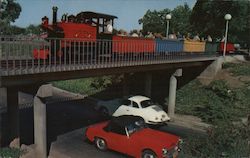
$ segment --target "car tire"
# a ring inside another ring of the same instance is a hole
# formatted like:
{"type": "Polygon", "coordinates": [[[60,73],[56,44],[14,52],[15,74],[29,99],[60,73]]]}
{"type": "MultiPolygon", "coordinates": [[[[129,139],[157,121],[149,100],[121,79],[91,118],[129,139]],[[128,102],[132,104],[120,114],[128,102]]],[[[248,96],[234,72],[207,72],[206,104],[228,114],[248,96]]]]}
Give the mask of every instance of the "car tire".
{"type": "Polygon", "coordinates": [[[142,153],[142,154],[141,158],[157,158],[156,154],[152,151],[150,150],[144,150],[142,153]]]}
{"type": "Polygon", "coordinates": [[[105,107],[101,107],[100,110],[101,114],[106,117],[110,116],[109,115],[109,112],[107,108],[105,107]]]}
{"type": "Polygon", "coordinates": [[[95,144],[96,148],[102,151],[108,150],[107,149],[107,145],[105,140],[101,138],[95,138],[95,144]]]}

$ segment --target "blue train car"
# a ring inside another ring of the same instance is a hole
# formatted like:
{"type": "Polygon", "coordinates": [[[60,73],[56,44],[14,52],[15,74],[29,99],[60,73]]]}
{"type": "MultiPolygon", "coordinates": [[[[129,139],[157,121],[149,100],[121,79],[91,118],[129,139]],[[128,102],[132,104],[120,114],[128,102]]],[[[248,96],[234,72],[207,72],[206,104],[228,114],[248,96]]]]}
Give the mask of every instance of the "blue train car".
{"type": "Polygon", "coordinates": [[[169,52],[170,53],[183,52],[183,41],[177,40],[169,40],[171,39],[167,40],[155,39],[156,44],[155,48],[157,53],[169,52]]]}

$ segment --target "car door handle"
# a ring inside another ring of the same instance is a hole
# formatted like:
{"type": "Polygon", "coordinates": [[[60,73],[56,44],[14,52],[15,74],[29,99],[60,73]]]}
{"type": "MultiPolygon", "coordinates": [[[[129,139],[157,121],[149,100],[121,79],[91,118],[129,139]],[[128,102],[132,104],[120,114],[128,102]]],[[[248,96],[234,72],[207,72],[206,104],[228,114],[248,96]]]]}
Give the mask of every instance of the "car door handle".
{"type": "Polygon", "coordinates": [[[125,110],[128,111],[129,111],[129,109],[125,110]]]}

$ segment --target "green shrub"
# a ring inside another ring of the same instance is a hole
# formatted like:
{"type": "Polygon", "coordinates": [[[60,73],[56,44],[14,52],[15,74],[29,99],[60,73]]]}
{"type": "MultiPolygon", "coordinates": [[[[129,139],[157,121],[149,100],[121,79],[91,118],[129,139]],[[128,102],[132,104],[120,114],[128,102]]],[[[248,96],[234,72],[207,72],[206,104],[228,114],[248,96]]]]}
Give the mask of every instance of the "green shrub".
{"type": "Polygon", "coordinates": [[[21,156],[22,152],[20,149],[12,148],[0,148],[0,157],[3,158],[19,158],[21,156]]]}
{"type": "Polygon", "coordinates": [[[250,111],[250,89],[246,87],[241,88],[237,89],[230,89],[226,82],[221,80],[217,81],[213,81],[210,85],[205,87],[201,85],[198,81],[193,81],[188,84],[177,91],[176,109],[177,113],[192,115],[198,116],[203,119],[203,121],[214,124],[218,120],[239,120],[240,117],[245,117],[250,111]]]}
{"type": "MultiPolygon", "coordinates": [[[[214,125],[212,129],[208,131],[208,136],[196,137],[189,137],[184,140],[183,152],[180,155],[180,157],[187,158],[205,158],[209,157],[213,158],[222,157],[237,158],[250,156],[250,127],[241,123],[240,118],[245,117],[250,114],[250,82],[244,82],[245,86],[235,89],[231,89],[224,80],[214,81],[207,86],[202,86],[199,82],[195,80],[186,85],[177,91],[176,109],[177,113],[193,115],[200,117],[204,121],[214,125]]],[[[235,75],[249,75],[250,71],[250,66],[246,64],[226,64],[222,68],[226,68],[235,75]]]]}
{"type": "Polygon", "coordinates": [[[229,63],[223,63],[222,68],[225,69],[231,68],[234,67],[234,64],[232,63],[227,62],[229,63]]]}
{"type": "Polygon", "coordinates": [[[112,82],[112,77],[110,76],[103,76],[105,77],[88,78],[72,80],[60,81],[54,82],[52,83],[53,85],[54,86],[65,90],[76,93],[85,94],[91,95],[101,91],[111,84],[112,82]]]}
{"type": "Polygon", "coordinates": [[[180,156],[181,157],[216,157],[228,157],[232,158],[239,157],[249,157],[250,153],[250,143],[249,145],[250,138],[250,127],[242,124],[234,124],[230,122],[218,122],[216,126],[210,130],[208,132],[208,136],[206,137],[190,137],[184,140],[183,150],[180,156]]]}
{"type": "Polygon", "coordinates": [[[250,63],[225,63],[224,65],[223,63],[223,68],[226,69],[230,69],[228,70],[236,76],[244,75],[246,76],[250,76],[250,63]]]}

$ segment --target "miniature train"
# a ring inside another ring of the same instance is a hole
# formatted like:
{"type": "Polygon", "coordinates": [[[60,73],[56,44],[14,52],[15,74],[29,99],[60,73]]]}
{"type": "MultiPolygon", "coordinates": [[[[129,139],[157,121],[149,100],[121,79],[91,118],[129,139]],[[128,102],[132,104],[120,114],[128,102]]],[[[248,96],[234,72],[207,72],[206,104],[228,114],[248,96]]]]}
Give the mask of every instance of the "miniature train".
{"type": "MultiPolygon", "coordinates": [[[[224,47],[224,43],[201,42],[184,40],[167,40],[148,38],[138,37],[122,36],[111,33],[104,32],[107,27],[107,20],[111,23],[113,28],[114,20],[118,17],[111,15],[93,12],[82,12],[76,15],[77,16],[72,15],[68,16],[64,14],[60,22],[57,21],[57,7],[53,7],[53,15],[52,24],[49,24],[49,20],[46,16],[42,18],[42,29],[46,31],[48,35],[46,40],[49,41],[51,47],[49,50],[48,48],[34,49],[33,54],[35,59],[47,59],[49,55],[60,57],[66,53],[74,52],[76,50],[82,50],[88,54],[97,50],[106,51],[112,52],[114,54],[118,54],[131,53],[135,54],[142,53],[165,53],[163,52],[174,53],[182,52],[191,53],[211,53],[222,52],[224,47]],[[105,42],[98,42],[100,41],[107,41],[105,42]]],[[[231,43],[227,43],[226,52],[231,52],[235,51],[234,45],[231,43]]]]}

